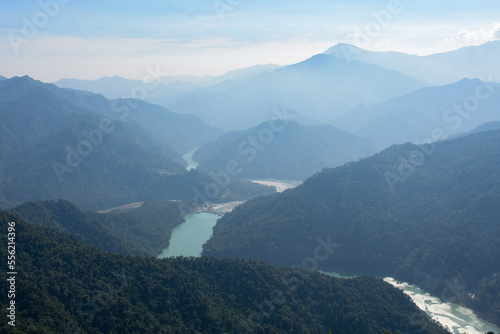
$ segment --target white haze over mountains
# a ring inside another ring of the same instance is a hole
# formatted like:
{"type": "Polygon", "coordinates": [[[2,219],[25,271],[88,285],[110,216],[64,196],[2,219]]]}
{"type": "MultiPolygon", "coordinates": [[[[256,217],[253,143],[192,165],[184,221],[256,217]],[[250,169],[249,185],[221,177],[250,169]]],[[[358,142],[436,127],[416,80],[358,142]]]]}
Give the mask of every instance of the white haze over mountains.
{"type": "MultiPolygon", "coordinates": [[[[261,65],[253,66],[249,68],[231,71],[221,76],[210,76],[200,77],[188,75],[174,76],[163,76],[157,79],[158,86],[148,91],[148,100],[152,101],[203,87],[213,86],[223,82],[245,78],[258,74],[264,71],[270,71],[280,67],[279,65],[270,64],[268,65],[261,65]]],[[[124,93],[129,93],[137,87],[143,86],[143,81],[126,79],[118,76],[112,77],[104,77],[97,80],[63,79],[53,82],[58,86],[64,88],[70,88],[80,90],[85,90],[102,94],[109,99],[123,98],[124,93]]]]}
{"type": "Polygon", "coordinates": [[[379,150],[394,144],[401,144],[407,142],[429,142],[454,136],[461,132],[467,132],[484,123],[500,119],[500,114],[498,108],[500,104],[500,85],[496,83],[486,82],[476,79],[465,79],[449,85],[427,87],[405,95],[370,106],[360,106],[332,121],[332,123],[372,142],[379,150]]]}
{"type": "Polygon", "coordinates": [[[347,44],[339,44],[327,50],[325,54],[331,55],[351,60],[359,61],[377,65],[403,73],[433,85],[440,85],[449,84],[460,80],[464,78],[477,78],[490,81],[500,81],[500,68],[497,61],[500,57],[500,41],[491,41],[482,45],[465,47],[457,50],[443,53],[439,53],[427,56],[419,56],[396,52],[381,52],[369,51],[347,44]]]}
{"type": "MultiPolygon", "coordinates": [[[[418,306],[439,315],[439,321],[460,319],[460,332],[472,333],[472,308],[480,317],[500,324],[500,226],[500,129],[500,99],[500,2],[489,0],[421,1],[399,0],[318,1],[278,0],[107,1],[19,0],[0,2],[0,214],[0,220],[12,221],[2,210],[25,203],[26,219],[55,226],[58,215],[81,230],[88,225],[94,236],[69,229],[94,246],[122,254],[140,254],[139,237],[143,238],[149,255],[154,255],[177,238],[171,230],[192,216],[226,212],[215,206],[239,206],[225,217],[212,216],[194,253],[173,255],[243,258],[246,263],[223,259],[170,259],[162,264],[142,258],[156,277],[179,278],[168,282],[151,280],[147,271],[137,281],[155,295],[127,291],[91,323],[80,316],[81,298],[68,298],[65,286],[39,294],[48,306],[83,332],[128,331],[140,328],[221,333],[234,331],[240,321],[262,318],[260,329],[286,332],[307,332],[311,324],[326,327],[313,332],[383,332],[388,330],[416,332],[415,317],[394,303],[411,301],[387,294],[393,288],[373,285],[368,277],[359,279],[361,290],[347,284],[345,299],[339,282],[293,270],[309,288],[300,292],[305,305],[273,269],[260,270],[262,280],[245,289],[252,259],[280,266],[302,265],[308,269],[402,279],[442,298],[416,298],[418,306]],[[215,278],[234,282],[241,290],[218,295],[199,289],[190,294],[174,285],[185,278],[206,289],[215,278]],[[103,218],[80,212],[69,201],[86,211],[102,212],[143,202],[141,208],[103,218]],[[471,308],[465,316],[444,311],[451,293],[456,302],[471,308]],[[296,308],[275,301],[273,294],[277,291],[300,307],[305,322],[293,316],[296,308]],[[120,320],[122,308],[140,303],[129,325],[120,320]],[[334,300],[350,300],[365,288],[368,298],[352,306],[334,300]],[[175,313],[172,317],[158,308],[166,297],[175,313]],[[277,313],[270,318],[262,308],[271,298],[277,313]],[[370,297],[378,297],[387,308],[366,307],[370,297]],[[299,185],[277,195],[272,184],[299,185]],[[364,310],[379,312],[373,320],[363,315],[364,310]],[[349,322],[344,330],[335,325],[336,320],[349,322]],[[330,289],[332,298],[315,299],[330,289]],[[97,319],[115,319],[115,326],[97,319]],[[193,300],[208,301],[199,308],[193,300]],[[180,293],[169,300],[172,289],[180,293]],[[373,330],[360,330],[362,323],[373,330]]],[[[70,246],[41,252],[36,246],[30,249],[50,259],[52,253],[72,248],[49,272],[34,266],[29,276],[49,283],[60,276],[57,267],[80,270],[72,256],[90,249],[70,246]]],[[[131,257],[123,260],[108,254],[113,264],[89,268],[103,274],[77,291],[80,297],[98,293],[113,265],[145,268],[131,257]]],[[[43,315],[25,325],[33,329],[62,324],[43,315]]],[[[19,309],[31,319],[41,307],[29,308],[19,309]]],[[[181,244],[193,243],[192,231],[181,244]]],[[[430,326],[419,331],[435,333],[430,326]]],[[[44,247],[35,236],[26,235],[44,247]]]]}
{"type": "Polygon", "coordinates": [[[183,113],[193,112],[210,125],[227,130],[243,129],[274,117],[272,110],[280,106],[286,106],[294,110],[300,115],[309,119],[310,123],[324,123],[361,103],[372,104],[424,87],[424,83],[395,71],[385,69],[378,66],[354,61],[350,61],[327,55],[316,55],[306,61],[247,79],[242,80],[228,88],[219,86],[193,92],[166,106],[172,110],[183,113]]]}
{"type": "Polygon", "coordinates": [[[101,93],[109,98],[127,97],[144,98],[149,102],[162,105],[173,112],[196,115],[208,124],[226,131],[243,130],[277,117],[277,110],[286,108],[295,121],[307,125],[332,124],[369,140],[378,148],[382,149],[392,144],[410,141],[426,141],[445,138],[445,136],[433,136],[433,130],[440,129],[450,136],[471,130],[483,123],[500,120],[495,108],[498,103],[498,92],[495,85],[486,86],[485,82],[500,81],[500,67],[494,66],[500,57],[500,40],[477,46],[466,47],[453,51],[426,56],[418,56],[394,52],[379,52],[367,51],[348,44],[339,44],[318,55],[296,64],[283,67],[276,65],[264,65],[233,71],[218,77],[202,77],[184,76],[162,77],[157,85],[143,96],[134,94],[134,89],[144,84],[141,80],[129,80],[118,77],[107,77],[92,81],[72,79],[65,79],[55,82],[59,86],[101,93]],[[460,105],[467,110],[461,112],[457,109],[460,105]],[[479,100],[476,94],[483,94],[479,100]],[[465,78],[482,80],[463,80],[465,78]]]}

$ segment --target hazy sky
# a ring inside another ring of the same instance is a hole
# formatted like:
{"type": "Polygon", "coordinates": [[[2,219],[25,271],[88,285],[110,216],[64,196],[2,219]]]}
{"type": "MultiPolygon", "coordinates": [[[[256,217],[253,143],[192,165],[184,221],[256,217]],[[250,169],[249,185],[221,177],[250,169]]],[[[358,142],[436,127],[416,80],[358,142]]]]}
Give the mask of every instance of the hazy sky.
{"type": "Polygon", "coordinates": [[[413,0],[370,1],[340,0],[158,0],[130,1],[106,0],[102,1],[60,0],[0,0],[0,76],[28,75],[48,83],[66,77],[89,79],[118,75],[128,78],[143,79],[148,67],[161,69],[164,74],[217,75],[235,69],[260,64],[274,63],[283,65],[299,62],[319,53],[340,42],[350,43],[369,50],[392,50],[422,55],[456,49],[463,46],[481,44],[490,40],[500,39],[500,0],[445,0],[441,1],[413,0]]]}

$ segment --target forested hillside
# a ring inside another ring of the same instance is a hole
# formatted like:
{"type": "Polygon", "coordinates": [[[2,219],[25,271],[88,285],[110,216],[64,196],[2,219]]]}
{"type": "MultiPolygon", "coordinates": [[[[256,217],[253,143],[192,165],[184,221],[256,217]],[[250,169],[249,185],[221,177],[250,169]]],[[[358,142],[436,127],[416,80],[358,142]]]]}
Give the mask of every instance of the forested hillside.
{"type": "Polygon", "coordinates": [[[0,0],[0,169],[0,299],[0,334],[143,334],[500,334],[500,1],[390,1],[273,0],[143,1],[0,0]]]}
{"type": "Polygon", "coordinates": [[[63,200],[47,201],[23,203],[9,211],[34,224],[55,228],[56,230],[70,234],[88,244],[103,250],[124,255],[143,255],[156,256],[169,245],[172,229],[184,221],[178,202],[160,201],[144,203],[141,207],[131,210],[106,213],[85,213],[72,203],[63,200]]]}
{"type": "Polygon", "coordinates": [[[421,146],[409,144],[394,146],[372,157],[334,169],[328,169],[306,180],[303,185],[283,193],[251,200],[225,216],[216,225],[213,238],[204,245],[204,256],[226,256],[265,260],[273,264],[300,265],[317,246],[319,238],[330,245],[338,245],[326,260],[318,263],[318,268],[385,276],[394,275],[439,295],[450,282],[461,288],[453,294],[456,301],[470,304],[483,316],[496,323],[500,323],[499,282],[500,226],[499,222],[500,182],[500,130],[480,133],[457,139],[421,146]]]}
{"type": "Polygon", "coordinates": [[[306,126],[285,120],[276,120],[263,123],[244,131],[238,131],[227,133],[210,143],[203,146],[197,150],[193,158],[200,163],[198,169],[205,172],[216,172],[225,171],[228,164],[237,165],[238,177],[250,178],[293,180],[303,180],[326,167],[334,167],[375,153],[375,147],[369,142],[341,129],[329,125],[315,126],[306,126]]]}
{"type": "MultiPolygon", "coordinates": [[[[183,258],[159,259],[143,257],[125,257],[104,252],[84,244],[65,234],[43,227],[37,227],[0,210],[0,229],[7,231],[9,222],[15,222],[16,246],[16,327],[9,326],[5,320],[0,326],[2,333],[180,333],[302,333],[326,333],[330,331],[342,334],[381,333],[385,331],[414,333],[423,329],[428,333],[448,333],[433,322],[411,302],[408,296],[379,279],[362,277],[350,280],[336,279],[317,273],[311,273],[300,269],[278,268],[260,262],[231,259],[197,258],[183,258]]],[[[5,292],[0,297],[0,316],[6,320],[8,298],[5,292]]],[[[7,239],[0,239],[0,256],[7,259],[7,239]]],[[[6,272],[0,273],[0,287],[3,292],[8,290],[6,272]]]]}
{"type": "MultiPolygon", "coordinates": [[[[7,208],[29,201],[65,199],[74,203],[83,209],[96,211],[135,202],[157,200],[192,200],[195,195],[192,189],[203,189],[208,184],[217,182],[208,176],[197,172],[186,173],[179,150],[193,148],[209,140],[217,133],[194,116],[179,115],[141,101],[129,100],[108,100],[99,95],[62,89],[24,76],[1,81],[0,88],[0,168],[0,208],[7,208]],[[193,136],[196,140],[184,139],[189,136],[188,128],[195,132],[193,136]]],[[[249,198],[259,194],[269,194],[271,190],[258,185],[232,179],[212,200],[249,198]]]]}

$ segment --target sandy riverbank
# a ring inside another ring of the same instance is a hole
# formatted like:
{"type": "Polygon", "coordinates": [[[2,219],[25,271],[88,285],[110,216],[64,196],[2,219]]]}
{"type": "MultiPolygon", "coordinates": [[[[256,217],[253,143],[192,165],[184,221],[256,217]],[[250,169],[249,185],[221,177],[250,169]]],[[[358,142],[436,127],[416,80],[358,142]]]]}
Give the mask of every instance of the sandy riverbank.
{"type": "MultiPolygon", "coordinates": [[[[251,182],[260,184],[268,186],[272,186],[275,187],[277,192],[280,193],[288,189],[294,188],[298,185],[296,184],[290,183],[282,181],[277,181],[259,180],[252,180],[251,182]]],[[[294,183],[296,183],[295,180],[294,183]]]]}

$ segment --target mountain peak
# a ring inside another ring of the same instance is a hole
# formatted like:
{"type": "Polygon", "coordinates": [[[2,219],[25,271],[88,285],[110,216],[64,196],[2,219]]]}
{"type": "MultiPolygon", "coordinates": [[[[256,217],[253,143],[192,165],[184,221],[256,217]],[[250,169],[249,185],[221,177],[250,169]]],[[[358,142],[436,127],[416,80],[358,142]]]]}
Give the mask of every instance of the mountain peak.
{"type": "MultiPolygon", "coordinates": [[[[137,80],[131,79],[129,79],[116,75],[112,76],[103,76],[102,78],[95,80],[98,81],[105,81],[122,82],[126,82],[128,83],[136,81],[137,80]]],[[[93,80],[87,80],[91,82],[93,80]]]]}
{"type": "Polygon", "coordinates": [[[1,80],[2,82],[2,86],[5,87],[9,86],[8,87],[20,89],[24,89],[42,85],[42,82],[39,81],[34,79],[27,75],[21,77],[17,76],[13,77],[9,79],[1,80]]]}
{"type": "Polygon", "coordinates": [[[17,81],[27,81],[25,82],[34,81],[38,81],[34,79],[27,75],[23,75],[25,76],[16,76],[11,78],[10,80],[17,81]]]}
{"type": "Polygon", "coordinates": [[[339,53],[343,57],[347,54],[354,52],[358,53],[364,51],[366,51],[365,50],[353,45],[346,43],[339,43],[334,46],[326,50],[323,54],[330,55],[339,55],[339,53]]]}
{"type": "Polygon", "coordinates": [[[314,67],[326,66],[338,64],[342,63],[342,64],[346,62],[346,57],[338,55],[321,53],[322,54],[317,54],[299,63],[291,65],[286,66],[281,69],[285,70],[291,68],[300,68],[313,66],[314,67]]]}

